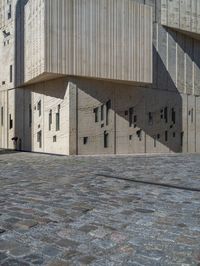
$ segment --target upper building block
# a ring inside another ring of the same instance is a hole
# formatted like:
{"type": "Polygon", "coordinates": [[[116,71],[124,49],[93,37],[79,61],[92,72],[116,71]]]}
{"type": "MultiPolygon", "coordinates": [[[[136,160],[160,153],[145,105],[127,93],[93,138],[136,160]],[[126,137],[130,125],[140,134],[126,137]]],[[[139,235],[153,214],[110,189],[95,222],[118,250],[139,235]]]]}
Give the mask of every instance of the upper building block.
{"type": "Polygon", "coordinates": [[[142,83],[152,83],[152,12],[151,7],[135,3],[131,0],[29,0],[25,7],[25,51],[24,82],[27,83],[53,78],[59,75],[81,76],[86,77],[142,83]]]}
{"type": "Polygon", "coordinates": [[[161,0],[161,23],[166,26],[174,28],[180,31],[184,31],[187,34],[196,38],[200,38],[200,0],[161,0]]]}

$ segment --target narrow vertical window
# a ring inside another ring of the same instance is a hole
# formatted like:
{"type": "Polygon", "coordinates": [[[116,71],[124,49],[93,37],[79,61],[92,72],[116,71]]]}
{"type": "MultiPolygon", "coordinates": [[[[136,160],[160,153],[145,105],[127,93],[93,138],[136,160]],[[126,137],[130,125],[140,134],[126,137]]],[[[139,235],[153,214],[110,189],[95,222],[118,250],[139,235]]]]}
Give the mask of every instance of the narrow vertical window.
{"type": "Polygon", "coordinates": [[[93,111],[95,115],[95,122],[96,124],[99,120],[99,115],[98,117],[99,109],[98,107],[93,110],[93,111]]]}
{"type": "Polygon", "coordinates": [[[8,15],[8,19],[11,19],[11,14],[12,10],[11,3],[9,6],[8,15]]]}
{"type": "Polygon", "coordinates": [[[165,140],[167,143],[168,139],[168,131],[165,131],[165,140]]]}
{"type": "Polygon", "coordinates": [[[166,106],[164,109],[164,118],[166,123],[168,123],[168,108],[166,106]]]}
{"type": "Polygon", "coordinates": [[[104,119],[104,105],[101,105],[101,121],[105,120],[104,119]]]}
{"type": "Polygon", "coordinates": [[[37,134],[37,141],[39,144],[39,148],[43,147],[42,146],[42,131],[40,130],[37,134]]]}
{"type": "Polygon", "coordinates": [[[173,107],[172,110],[172,121],[175,125],[176,121],[176,113],[173,107]]]}
{"type": "Polygon", "coordinates": [[[12,129],[13,127],[13,121],[10,113],[9,118],[9,129],[12,129]]]}
{"type": "Polygon", "coordinates": [[[49,131],[51,131],[52,121],[52,110],[50,110],[49,115],[49,131]]]}
{"type": "Polygon", "coordinates": [[[108,148],[108,143],[109,145],[108,141],[109,135],[105,130],[104,132],[104,148],[108,148]]]}
{"type": "Polygon", "coordinates": [[[88,142],[88,137],[84,137],[83,139],[83,143],[85,146],[88,142]]]}
{"type": "Polygon", "coordinates": [[[32,108],[30,103],[29,105],[29,127],[33,126],[32,125],[32,108]]]}
{"type": "Polygon", "coordinates": [[[193,122],[194,118],[193,120],[194,116],[194,111],[192,107],[191,112],[191,123],[193,123],[193,122]]]}
{"type": "Polygon", "coordinates": [[[41,100],[40,100],[37,105],[38,113],[39,111],[39,116],[41,116],[41,100]]]}
{"type": "Polygon", "coordinates": [[[157,142],[156,136],[154,136],[154,148],[156,148],[156,140],[157,142]]]}
{"type": "Polygon", "coordinates": [[[4,109],[5,108],[1,107],[1,126],[5,125],[4,124],[4,109]]]}
{"type": "Polygon", "coordinates": [[[106,103],[106,125],[110,124],[109,123],[109,112],[111,108],[111,100],[108,100],[106,103]]]}
{"type": "Polygon", "coordinates": [[[153,123],[153,116],[151,112],[149,112],[148,115],[148,121],[149,125],[152,125],[153,123]]]}
{"type": "Polygon", "coordinates": [[[13,68],[11,64],[10,67],[10,83],[13,82],[13,68]]]}
{"type": "Polygon", "coordinates": [[[60,129],[60,105],[58,105],[58,112],[56,114],[56,131],[59,131],[60,129]]]}
{"type": "Polygon", "coordinates": [[[133,123],[133,108],[129,108],[129,127],[131,127],[133,123]]]}
{"type": "Polygon", "coordinates": [[[183,147],[183,144],[184,132],[181,132],[180,136],[181,140],[181,147],[183,147]]]}

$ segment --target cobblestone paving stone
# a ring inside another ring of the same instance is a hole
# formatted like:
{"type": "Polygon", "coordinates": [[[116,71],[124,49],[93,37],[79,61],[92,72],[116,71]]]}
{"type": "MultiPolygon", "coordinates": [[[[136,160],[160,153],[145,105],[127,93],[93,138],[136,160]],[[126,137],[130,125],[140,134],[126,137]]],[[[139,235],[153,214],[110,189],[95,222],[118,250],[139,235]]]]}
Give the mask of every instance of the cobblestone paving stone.
{"type": "Polygon", "coordinates": [[[95,266],[108,265],[184,265],[200,265],[200,155],[118,156],[77,157],[52,156],[40,154],[6,152],[0,151],[0,266],[11,266],[46,265],[54,266],[71,265],[91,265],[95,266]]]}

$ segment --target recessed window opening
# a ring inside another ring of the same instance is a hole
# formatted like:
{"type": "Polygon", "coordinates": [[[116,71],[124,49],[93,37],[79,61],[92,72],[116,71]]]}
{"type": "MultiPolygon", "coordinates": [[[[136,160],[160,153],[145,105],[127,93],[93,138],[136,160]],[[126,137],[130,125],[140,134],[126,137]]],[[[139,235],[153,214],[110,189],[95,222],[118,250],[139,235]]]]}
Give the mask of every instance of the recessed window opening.
{"type": "Polygon", "coordinates": [[[101,121],[104,121],[104,105],[101,105],[101,121]]]}
{"type": "Polygon", "coordinates": [[[176,136],[176,133],[174,131],[173,133],[173,138],[177,137],[176,136]]]}
{"type": "Polygon", "coordinates": [[[13,69],[11,64],[10,66],[10,83],[12,83],[13,79],[13,69]]]}
{"type": "Polygon", "coordinates": [[[111,100],[108,100],[106,103],[106,125],[110,124],[109,123],[109,112],[111,108],[111,100]]]}
{"type": "Polygon", "coordinates": [[[107,138],[109,138],[109,134],[105,131],[104,132],[104,148],[108,148],[109,142],[108,144],[109,139],[107,138]]]}
{"type": "Polygon", "coordinates": [[[99,112],[99,108],[98,107],[93,110],[93,111],[95,115],[95,122],[96,124],[99,120],[98,114],[99,112]]]}
{"type": "Polygon", "coordinates": [[[39,113],[39,116],[41,116],[41,99],[37,104],[37,109],[39,113]]]}
{"type": "Polygon", "coordinates": [[[154,148],[156,148],[156,136],[154,136],[154,148]]]}
{"type": "Polygon", "coordinates": [[[183,144],[184,132],[181,132],[180,139],[181,137],[181,147],[183,147],[183,144]]]}
{"type": "Polygon", "coordinates": [[[129,135],[129,140],[132,140],[132,135],[129,135]]]}
{"type": "Polygon", "coordinates": [[[51,131],[52,121],[52,110],[50,110],[49,113],[49,131],[51,131]]]}
{"type": "Polygon", "coordinates": [[[153,116],[151,112],[149,112],[148,115],[148,121],[149,125],[152,125],[153,123],[153,116]]]}
{"type": "Polygon", "coordinates": [[[56,114],[56,131],[59,131],[60,129],[60,105],[58,105],[58,112],[56,114]]]}
{"type": "Polygon", "coordinates": [[[32,107],[30,103],[29,105],[29,127],[33,126],[32,125],[32,107]]]}
{"type": "Polygon", "coordinates": [[[39,144],[39,148],[43,147],[42,146],[42,132],[41,129],[38,133],[37,131],[37,141],[39,144]]]}
{"type": "Polygon", "coordinates": [[[83,143],[84,145],[88,144],[88,137],[84,137],[83,139],[83,143]]]}
{"type": "Polygon", "coordinates": [[[163,119],[163,114],[164,110],[162,108],[160,111],[160,118],[163,119]]]}
{"type": "Polygon", "coordinates": [[[164,109],[164,118],[166,123],[168,123],[168,108],[166,106],[164,109]]]}
{"type": "Polygon", "coordinates": [[[11,14],[12,10],[11,3],[9,6],[8,15],[8,19],[11,19],[11,14]]]}
{"type": "Polygon", "coordinates": [[[133,121],[133,116],[134,110],[132,106],[130,109],[129,107],[129,127],[132,127],[133,121]]]}
{"type": "Polygon", "coordinates": [[[9,129],[12,129],[13,127],[13,122],[11,114],[9,116],[9,129]]]}
{"type": "Polygon", "coordinates": [[[5,108],[1,107],[1,126],[3,126],[4,122],[4,109],[5,108]]]}
{"type": "Polygon", "coordinates": [[[53,137],[53,141],[54,143],[57,142],[57,136],[55,134],[53,137]]]}
{"type": "Polygon", "coordinates": [[[167,143],[168,139],[168,131],[165,131],[165,140],[167,143]]]}
{"type": "Polygon", "coordinates": [[[136,132],[137,136],[141,142],[142,138],[142,130],[141,129],[136,132]]]}
{"type": "Polygon", "coordinates": [[[175,125],[176,121],[176,113],[173,107],[172,110],[172,121],[175,125]]]}
{"type": "Polygon", "coordinates": [[[192,107],[191,112],[191,123],[193,123],[194,111],[192,107]]]}

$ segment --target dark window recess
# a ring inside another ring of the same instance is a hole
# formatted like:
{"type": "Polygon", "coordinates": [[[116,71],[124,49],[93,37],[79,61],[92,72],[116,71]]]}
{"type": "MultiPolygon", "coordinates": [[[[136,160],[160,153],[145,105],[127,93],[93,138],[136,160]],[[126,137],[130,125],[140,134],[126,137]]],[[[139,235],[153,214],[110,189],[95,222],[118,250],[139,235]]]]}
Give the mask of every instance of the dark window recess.
{"type": "Polygon", "coordinates": [[[142,138],[142,130],[141,129],[136,132],[137,136],[141,142],[142,138]]]}
{"type": "Polygon", "coordinates": [[[191,123],[193,123],[194,114],[193,107],[190,112],[191,118],[191,123]]]}
{"type": "Polygon", "coordinates": [[[39,113],[39,116],[41,116],[41,99],[37,104],[37,109],[39,113]]]}
{"type": "Polygon", "coordinates": [[[160,111],[160,118],[163,119],[163,112],[164,112],[162,108],[160,111]]]}
{"type": "Polygon", "coordinates": [[[5,108],[1,107],[1,126],[5,125],[4,124],[4,109],[5,108]]]}
{"type": "Polygon", "coordinates": [[[9,118],[9,128],[12,129],[13,127],[13,121],[10,113],[9,118]]]}
{"type": "Polygon", "coordinates": [[[175,125],[176,121],[176,113],[173,107],[172,110],[172,121],[175,125]]]}
{"type": "Polygon", "coordinates": [[[51,131],[52,121],[52,110],[50,110],[49,113],[49,131],[51,131]]]}
{"type": "Polygon", "coordinates": [[[166,106],[164,109],[164,118],[166,123],[168,123],[168,108],[166,106]]]}
{"type": "Polygon", "coordinates": [[[13,80],[13,72],[12,65],[10,65],[10,82],[14,81],[13,80]]]}
{"type": "Polygon", "coordinates": [[[98,107],[93,110],[93,111],[95,115],[95,122],[96,124],[99,120],[98,114],[99,112],[99,108],[98,107]]]}
{"type": "Polygon", "coordinates": [[[57,142],[57,136],[55,134],[53,137],[53,141],[54,143],[57,142]]]}
{"type": "Polygon", "coordinates": [[[152,125],[153,123],[153,116],[151,112],[149,112],[148,115],[148,121],[149,125],[152,125]]]}
{"type": "Polygon", "coordinates": [[[183,133],[182,131],[180,135],[181,141],[181,148],[183,145],[184,131],[183,133]]]}
{"type": "Polygon", "coordinates": [[[156,146],[156,136],[154,136],[154,149],[156,146]]]}
{"type": "Polygon", "coordinates": [[[165,131],[165,140],[167,143],[168,139],[168,131],[165,131]]]}
{"type": "Polygon", "coordinates": [[[137,117],[138,116],[134,115],[133,120],[134,123],[137,123],[137,117]]]}
{"type": "Polygon", "coordinates": [[[109,112],[111,108],[111,100],[108,100],[106,103],[106,125],[110,124],[109,123],[109,112]]]}
{"type": "Polygon", "coordinates": [[[29,105],[29,127],[33,126],[32,125],[32,108],[30,103],[29,105]]]}
{"type": "Polygon", "coordinates": [[[108,148],[108,144],[110,143],[108,143],[109,139],[108,141],[109,135],[105,130],[104,132],[104,148],[108,148]]]}
{"type": "Polygon", "coordinates": [[[5,81],[2,81],[2,85],[5,85],[5,81]]]}
{"type": "Polygon", "coordinates": [[[160,134],[157,134],[157,139],[160,139],[160,134]]]}
{"type": "Polygon", "coordinates": [[[173,138],[177,137],[176,136],[176,133],[174,131],[173,133],[173,138]]]}
{"type": "Polygon", "coordinates": [[[132,140],[132,135],[129,135],[129,140],[132,140]]]}
{"type": "Polygon", "coordinates": [[[129,107],[129,127],[131,127],[133,123],[133,114],[134,110],[132,106],[130,109],[129,107]]]}
{"type": "Polygon", "coordinates": [[[128,115],[128,111],[126,109],[125,114],[126,117],[128,115]]]}
{"type": "Polygon", "coordinates": [[[43,147],[42,146],[42,132],[41,129],[38,133],[37,131],[37,141],[39,144],[39,148],[43,147]]]}
{"type": "Polygon", "coordinates": [[[102,105],[101,108],[101,121],[104,121],[104,105],[102,105]]]}
{"type": "Polygon", "coordinates": [[[83,139],[83,143],[85,146],[88,142],[88,137],[84,137],[83,139]]]}
{"type": "Polygon", "coordinates": [[[8,15],[8,19],[11,19],[11,11],[12,13],[11,3],[9,6],[8,15]]]}
{"type": "Polygon", "coordinates": [[[56,131],[59,131],[60,129],[60,105],[58,105],[58,112],[56,114],[56,131]]]}

